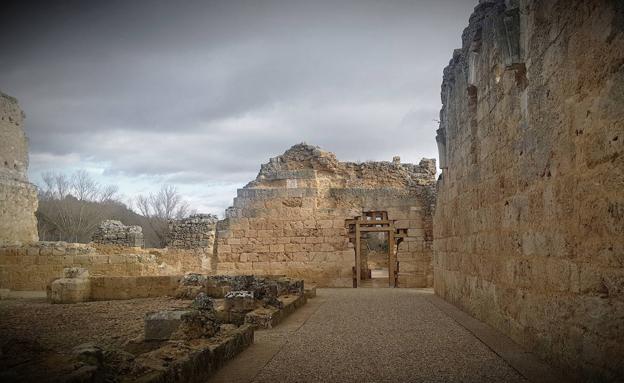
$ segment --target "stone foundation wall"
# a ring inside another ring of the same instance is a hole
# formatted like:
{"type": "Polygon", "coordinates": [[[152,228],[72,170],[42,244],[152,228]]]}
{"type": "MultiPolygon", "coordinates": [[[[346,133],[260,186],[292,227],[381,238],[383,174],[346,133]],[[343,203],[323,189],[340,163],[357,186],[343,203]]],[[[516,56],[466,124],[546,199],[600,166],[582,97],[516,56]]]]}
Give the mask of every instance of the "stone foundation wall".
{"type": "Polygon", "coordinates": [[[435,293],[491,325],[550,362],[589,381],[615,381],[624,377],[624,342],[624,103],[624,7],[622,2],[573,0],[545,1],[496,1],[480,1],[462,37],[463,43],[443,73],[441,122],[438,137],[442,174],[439,184],[434,226],[435,293]]]}
{"type": "Polygon", "coordinates": [[[35,187],[29,183],[26,175],[28,167],[28,142],[24,132],[23,122],[24,116],[18,105],[17,100],[0,92],[0,245],[32,242],[38,240],[36,219],[34,214],[38,204],[35,187]]]}
{"type": "Polygon", "coordinates": [[[399,286],[414,286],[423,287],[432,285],[431,217],[434,192],[435,164],[434,160],[424,160],[418,165],[385,162],[359,164],[338,162],[333,154],[301,143],[263,166],[257,179],[238,191],[233,205],[226,213],[227,218],[217,225],[217,258],[214,263],[214,270],[220,274],[241,274],[286,275],[324,286],[352,286],[352,268],[355,264],[355,252],[347,237],[344,221],[362,215],[362,211],[381,210],[388,211],[389,219],[397,220],[397,227],[409,228],[409,237],[399,246],[398,257],[400,264],[399,286]]]}
{"type": "Polygon", "coordinates": [[[183,276],[181,275],[165,276],[109,276],[91,277],[89,278],[91,290],[89,300],[119,300],[168,296],[175,296],[175,293],[183,276]]]}
{"type": "Polygon", "coordinates": [[[131,248],[120,246],[94,246],[74,243],[56,242],[37,242],[26,245],[0,247],[0,287],[15,290],[44,290],[51,280],[62,277],[64,268],[73,267],[79,267],[87,269],[91,276],[173,276],[189,272],[204,273],[210,273],[210,267],[206,260],[209,256],[200,250],[164,249],[149,249],[131,248]]]}
{"type": "Polygon", "coordinates": [[[130,247],[142,247],[144,243],[142,228],[136,225],[128,226],[124,225],[122,222],[114,220],[104,220],[98,227],[94,233],[92,239],[94,243],[108,245],[114,245],[130,247]]]}

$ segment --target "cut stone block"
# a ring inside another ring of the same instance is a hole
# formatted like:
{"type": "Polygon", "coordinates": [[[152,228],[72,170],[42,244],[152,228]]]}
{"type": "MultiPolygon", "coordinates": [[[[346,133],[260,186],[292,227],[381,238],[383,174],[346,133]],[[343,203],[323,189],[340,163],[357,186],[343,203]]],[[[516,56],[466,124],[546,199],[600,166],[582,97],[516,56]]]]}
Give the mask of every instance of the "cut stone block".
{"type": "Polygon", "coordinates": [[[231,291],[225,295],[224,306],[224,310],[227,311],[244,312],[253,310],[255,307],[255,301],[253,293],[249,291],[231,291]]]}
{"type": "Polygon", "coordinates": [[[91,284],[89,279],[67,278],[60,278],[51,283],[49,291],[49,300],[53,303],[75,303],[89,301],[91,290],[91,284]]]}
{"type": "Polygon", "coordinates": [[[181,323],[183,315],[190,311],[185,310],[175,310],[171,311],[163,311],[147,313],[144,319],[145,340],[169,340],[171,336],[179,327],[181,323]]]}

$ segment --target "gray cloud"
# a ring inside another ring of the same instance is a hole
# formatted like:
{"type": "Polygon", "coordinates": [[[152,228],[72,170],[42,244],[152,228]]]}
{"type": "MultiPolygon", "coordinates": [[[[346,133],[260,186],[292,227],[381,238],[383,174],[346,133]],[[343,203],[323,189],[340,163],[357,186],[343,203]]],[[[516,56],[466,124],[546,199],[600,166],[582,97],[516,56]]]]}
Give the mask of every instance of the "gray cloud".
{"type": "Polygon", "coordinates": [[[0,22],[11,32],[0,35],[4,52],[0,58],[0,89],[18,98],[27,115],[26,125],[31,142],[33,176],[46,168],[97,167],[102,177],[115,181],[132,193],[131,183],[138,177],[147,185],[168,182],[181,183],[201,208],[222,209],[234,195],[221,195],[245,184],[268,158],[303,140],[335,152],[342,160],[388,160],[397,153],[410,162],[435,155],[434,133],[440,104],[439,91],[442,71],[459,41],[475,1],[353,1],[181,1],[114,1],[100,2],[66,1],[41,3],[14,2],[0,16],[0,22]]]}

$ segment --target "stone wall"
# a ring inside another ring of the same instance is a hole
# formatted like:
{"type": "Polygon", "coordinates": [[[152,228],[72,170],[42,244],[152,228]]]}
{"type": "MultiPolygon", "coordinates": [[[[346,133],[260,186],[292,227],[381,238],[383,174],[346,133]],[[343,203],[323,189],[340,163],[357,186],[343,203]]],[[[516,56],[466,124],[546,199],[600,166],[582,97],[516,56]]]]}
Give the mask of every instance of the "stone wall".
{"type": "Polygon", "coordinates": [[[204,273],[210,273],[210,266],[206,265],[204,253],[194,249],[190,250],[178,249],[151,249],[131,248],[123,246],[109,246],[59,242],[36,242],[31,244],[0,247],[0,288],[16,290],[44,290],[51,280],[62,277],[64,268],[79,267],[87,269],[91,276],[97,277],[102,276],[173,276],[183,274],[187,272],[204,273]]]}
{"type": "Polygon", "coordinates": [[[496,1],[480,1],[462,37],[463,44],[444,71],[441,119],[438,137],[442,175],[439,181],[434,227],[435,293],[490,324],[550,362],[589,381],[615,381],[624,375],[624,204],[624,3],[616,1],[552,0],[496,1]]]}
{"type": "Polygon", "coordinates": [[[215,271],[221,274],[246,274],[287,275],[325,286],[351,286],[355,252],[346,235],[345,220],[360,216],[364,211],[379,210],[388,211],[389,219],[397,220],[396,227],[409,228],[409,236],[398,248],[400,267],[399,286],[431,286],[433,282],[431,259],[432,255],[432,208],[434,201],[435,161],[423,159],[419,165],[384,162],[357,163],[339,162],[333,154],[305,144],[299,144],[262,166],[257,178],[238,191],[233,206],[226,211],[226,219],[217,224],[217,258],[213,264],[215,271]]]}
{"type": "Polygon", "coordinates": [[[216,216],[209,214],[195,214],[183,219],[169,221],[169,230],[168,247],[184,249],[196,249],[201,248],[205,249],[207,253],[212,253],[215,240],[215,233],[217,220],[216,216]]]}
{"type": "Polygon", "coordinates": [[[28,142],[24,132],[23,122],[24,116],[18,105],[17,100],[0,92],[0,226],[0,245],[7,244],[34,242],[38,240],[36,219],[34,214],[38,204],[35,187],[29,183],[27,178],[28,160],[28,142]]]}
{"type": "Polygon", "coordinates": [[[124,246],[129,247],[142,247],[144,243],[142,228],[136,225],[126,226],[122,222],[115,220],[104,220],[98,227],[94,233],[92,239],[93,242],[99,244],[124,246]]]}

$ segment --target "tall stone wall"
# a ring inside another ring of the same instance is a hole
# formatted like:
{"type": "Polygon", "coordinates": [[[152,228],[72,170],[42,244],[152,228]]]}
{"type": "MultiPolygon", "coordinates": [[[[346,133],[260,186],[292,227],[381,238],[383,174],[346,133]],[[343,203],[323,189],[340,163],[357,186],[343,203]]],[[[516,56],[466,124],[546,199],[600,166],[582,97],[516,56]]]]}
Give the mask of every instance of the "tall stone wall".
{"type": "Polygon", "coordinates": [[[438,140],[442,173],[439,183],[434,223],[435,293],[497,328],[547,360],[590,381],[616,381],[624,377],[624,155],[624,2],[599,0],[508,1],[480,1],[462,37],[463,47],[455,51],[448,67],[444,71],[441,118],[438,140]]]}
{"type": "Polygon", "coordinates": [[[0,245],[4,244],[25,243],[38,240],[36,219],[34,214],[37,208],[38,201],[35,187],[29,183],[27,178],[28,160],[28,144],[23,125],[24,115],[18,105],[17,100],[0,92],[0,245]]]}
{"type": "Polygon", "coordinates": [[[238,192],[233,205],[226,213],[227,218],[217,225],[217,258],[212,266],[219,274],[281,274],[304,279],[322,286],[351,286],[355,252],[347,237],[344,221],[362,215],[363,211],[380,210],[388,211],[389,219],[397,220],[396,226],[409,229],[407,239],[398,247],[398,259],[400,263],[399,286],[431,286],[433,282],[432,267],[432,228],[431,217],[434,200],[435,160],[422,160],[419,165],[403,164],[397,162],[345,163],[337,161],[333,154],[305,144],[299,144],[262,166],[258,177],[238,192]]]}

